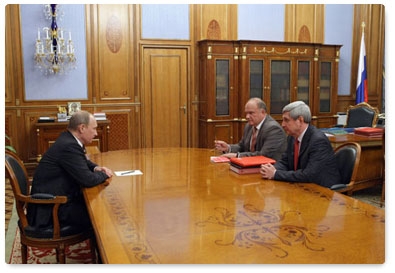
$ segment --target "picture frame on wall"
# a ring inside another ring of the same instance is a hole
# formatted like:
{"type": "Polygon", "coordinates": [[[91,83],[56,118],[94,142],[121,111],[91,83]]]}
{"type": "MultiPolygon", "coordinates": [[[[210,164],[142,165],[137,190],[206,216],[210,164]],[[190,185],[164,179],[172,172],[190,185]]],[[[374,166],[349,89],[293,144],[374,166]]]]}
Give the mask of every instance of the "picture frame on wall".
{"type": "Polygon", "coordinates": [[[74,114],[76,112],[80,111],[81,109],[81,103],[79,102],[68,102],[68,115],[70,116],[74,114]]]}

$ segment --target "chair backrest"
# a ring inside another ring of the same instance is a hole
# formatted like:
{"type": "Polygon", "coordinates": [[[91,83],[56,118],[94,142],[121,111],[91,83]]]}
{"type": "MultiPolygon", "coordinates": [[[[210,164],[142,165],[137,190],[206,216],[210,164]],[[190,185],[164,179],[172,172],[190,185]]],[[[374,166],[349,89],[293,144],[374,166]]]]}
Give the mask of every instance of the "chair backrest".
{"type": "Polygon", "coordinates": [[[347,142],[338,147],[335,151],[335,155],[339,171],[342,179],[341,183],[346,184],[350,186],[354,184],[358,169],[360,158],[361,152],[361,148],[359,143],[353,142],[347,142]]]}
{"type": "Polygon", "coordinates": [[[20,220],[24,226],[27,225],[27,221],[25,213],[25,208],[26,204],[25,200],[30,193],[30,187],[27,172],[25,167],[23,163],[18,156],[14,153],[10,151],[6,150],[5,155],[5,168],[7,177],[10,179],[10,183],[13,191],[16,204],[17,213],[20,220]]]}
{"type": "Polygon", "coordinates": [[[372,127],[376,125],[379,113],[379,112],[378,108],[370,106],[368,103],[364,102],[358,104],[353,106],[349,106],[347,112],[347,121],[346,128],[368,127],[372,127]]]}

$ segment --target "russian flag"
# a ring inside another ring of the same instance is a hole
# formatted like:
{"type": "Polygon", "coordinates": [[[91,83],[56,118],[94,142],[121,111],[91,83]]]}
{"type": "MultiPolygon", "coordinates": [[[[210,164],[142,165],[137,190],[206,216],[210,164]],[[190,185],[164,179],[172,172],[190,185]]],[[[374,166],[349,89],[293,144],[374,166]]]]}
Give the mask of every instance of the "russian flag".
{"type": "Polygon", "coordinates": [[[366,53],[364,39],[364,33],[362,33],[362,34],[359,59],[358,72],[357,86],[356,93],[356,104],[363,102],[367,102],[368,100],[368,92],[367,79],[366,58],[366,53]]]}

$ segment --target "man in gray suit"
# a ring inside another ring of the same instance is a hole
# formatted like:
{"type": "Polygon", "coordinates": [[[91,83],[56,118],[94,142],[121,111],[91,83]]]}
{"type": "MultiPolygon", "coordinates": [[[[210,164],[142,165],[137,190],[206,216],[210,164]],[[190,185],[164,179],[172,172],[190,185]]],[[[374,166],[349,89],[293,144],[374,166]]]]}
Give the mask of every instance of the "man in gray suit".
{"type": "Polygon", "coordinates": [[[222,151],[226,157],[241,157],[262,155],[276,160],[280,159],[281,155],[286,149],[286,136],[284,131],[278,122],[268,115],[266,105],[260,98],[252,98],[245,104],[245,110],[247,122],[244,131],[243,136],[239,143],[235,144],[229,144],[220,140],[215,140],[215,147],[218,151],[222,151]]]}

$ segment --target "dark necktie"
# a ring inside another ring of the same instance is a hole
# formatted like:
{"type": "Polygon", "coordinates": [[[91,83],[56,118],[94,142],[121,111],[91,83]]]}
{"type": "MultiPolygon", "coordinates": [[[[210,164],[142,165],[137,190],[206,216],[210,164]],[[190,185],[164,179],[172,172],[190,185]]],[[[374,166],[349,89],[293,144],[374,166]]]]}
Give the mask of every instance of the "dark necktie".
{"type": "Polygon", "coordinates": [[[258,131],[256,127],[254,125],[253,129],[250,145],[250,151],[253,152],[255,151],[255,147],[256,143],[257,133],[258,131]]]}
{"type": "Polygon", "coordinates": [[[295,139],[294,144],[294,170],[297,170],[298,163],[299,151],[299,140],[297,139],[295,139]]]}

